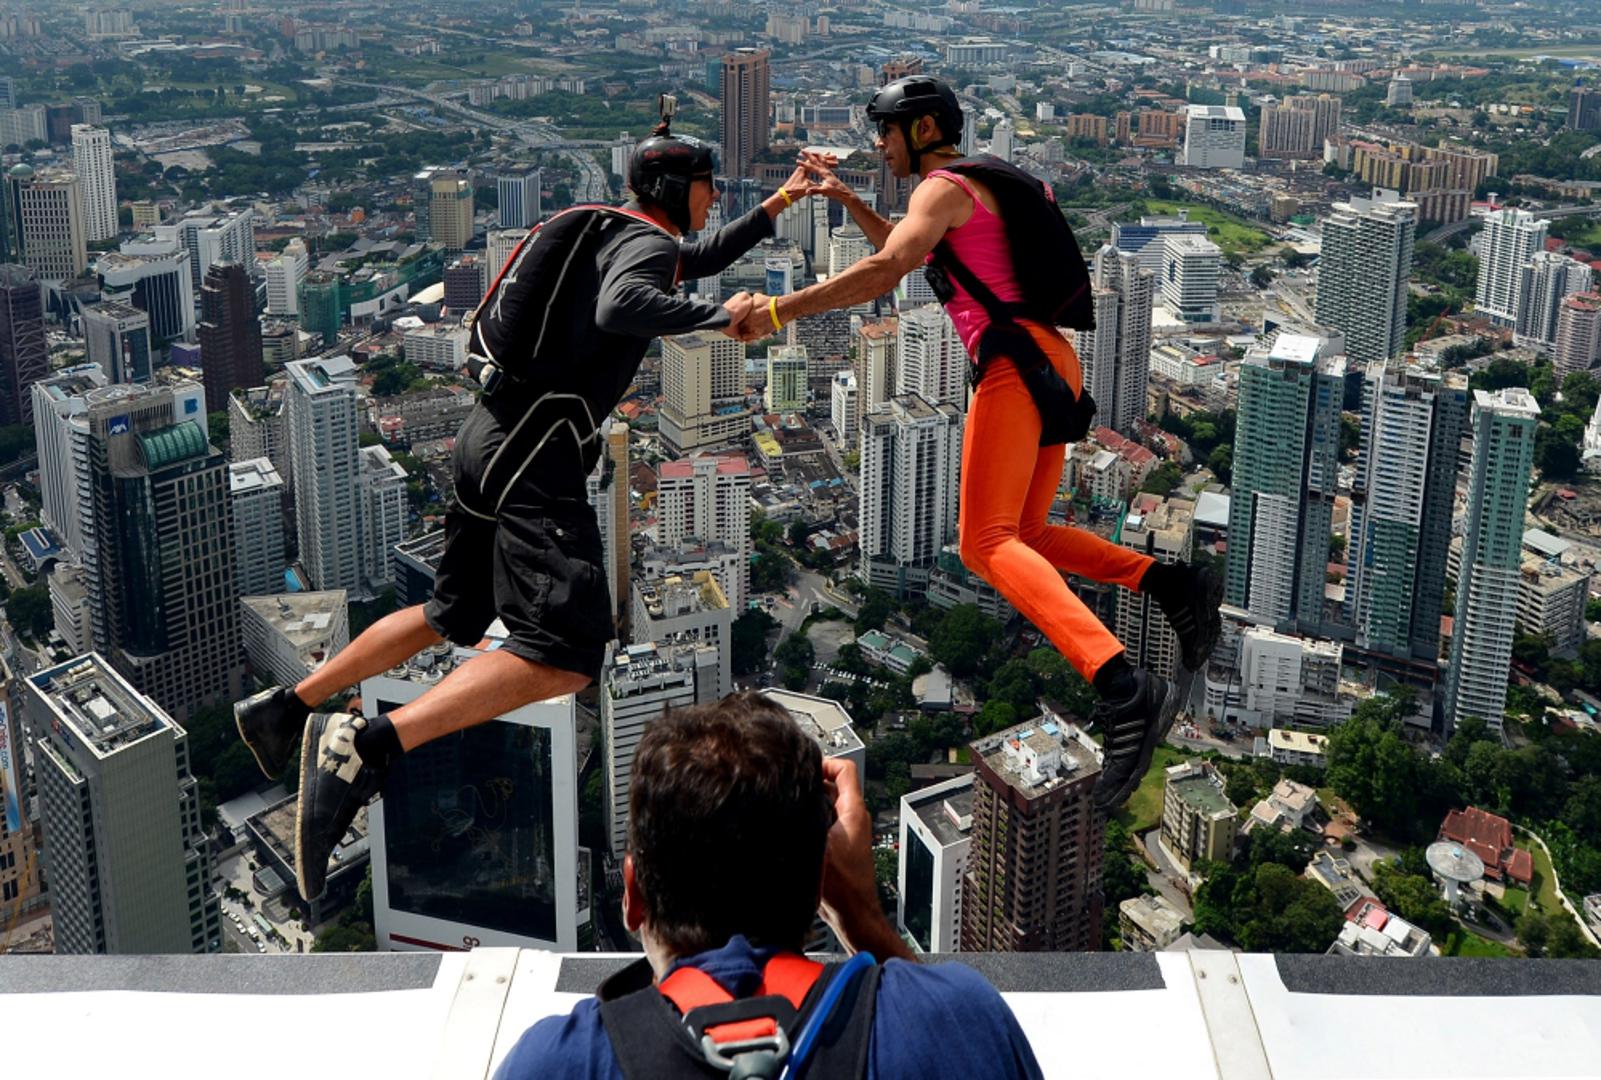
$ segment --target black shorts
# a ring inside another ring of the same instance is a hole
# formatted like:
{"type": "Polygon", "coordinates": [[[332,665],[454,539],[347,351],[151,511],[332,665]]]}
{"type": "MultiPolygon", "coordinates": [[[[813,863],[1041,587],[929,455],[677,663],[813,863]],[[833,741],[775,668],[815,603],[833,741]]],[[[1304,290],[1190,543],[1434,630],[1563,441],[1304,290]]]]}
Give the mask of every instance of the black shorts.
{"type": "Polygon", "coordinates": [[[446,541],[425,616],[430,626],[448,640],[467,647],[478,643],[493,620],[499,616],[509,633],[503,648],[532,661],[598,679],[607,645],[614,633],[602,542],[593,510],[584,498],[552,496],[539,481],[548,479],[545,467],[572,467],[565,453],[539,463],[545,468],[527,468],[515,422],[506,412],[478,407],[470,414],[458,436],[454,454],[455,492],[446,514],[446,541]]]}

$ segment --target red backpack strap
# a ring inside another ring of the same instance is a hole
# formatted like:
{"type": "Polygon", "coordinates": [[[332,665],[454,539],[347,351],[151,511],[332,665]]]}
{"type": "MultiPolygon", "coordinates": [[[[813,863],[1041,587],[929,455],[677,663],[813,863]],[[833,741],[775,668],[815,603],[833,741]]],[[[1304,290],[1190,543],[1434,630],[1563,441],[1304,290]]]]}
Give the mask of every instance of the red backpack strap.
{"type": "Polygon", "coordinates": [[[779,953],[770,959],[763,969],[763,981],[757,993],[784,996],[798,1011],[806,997],[825,969],[825,965],[795,953],[779,953]]]}
{"type": "MultiPolygon", "coordinates": [[[[763,968],[763,980],[751,997],[782,996],[799,1012],[803,1002],[825,969],[824,965],[794,953],[778,953],[763,968]]],[[[685,966],[679,968],[659,984],[660,993],[674,1003],[683,1017],[699,1007],[732,1003],[734,997],[710,976],[696,968],[685,966]]],[[[734,1021],[708,1026],[704,1031],[718,1043],[723,1044],[775,1035],[778,1029],[776,1018],[768,1016],[734,1021]]]]}

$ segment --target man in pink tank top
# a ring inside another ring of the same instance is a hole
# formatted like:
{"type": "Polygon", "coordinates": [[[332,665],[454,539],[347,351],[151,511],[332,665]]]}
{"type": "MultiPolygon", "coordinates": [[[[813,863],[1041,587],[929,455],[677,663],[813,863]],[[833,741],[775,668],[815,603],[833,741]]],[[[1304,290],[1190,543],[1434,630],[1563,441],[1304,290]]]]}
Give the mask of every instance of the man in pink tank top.
{"type": "MultiPolygon", "coordinates": [[[[1162,563],[1086,531],[1046,521],[1061,479],[1067,435],[1054,434],[1057,417],[1042,415],[1040,376],[1055,377],[1056,401],[1076,402],[1088,413],[1077,356],[1057,327],[1014,314],[1024,296],[997,193],[966,169],[954,171],[963,118],[954,92],[931,76],[910,76],[879,89],[867,112],[879,125],[877,144],[894,176],[927,179],[913,190],[906,218],[893,224],[869,208],[816,157],[805,158],[827,195],[843,203],[877,252],[829,280],[781,297],[756,296],[740,335],[747,340],[768,336],[796,318],[872,300],[889,292],[940,248],[942,268],[953,258],[960,266],[946,280],[941,298],[970,356],[983,361],[977,387],[966,407],[959,500],[959,545],[963,562],[997,589],[1046,636],[1101,696],[1094,717],[1103,735],[1103,766],[1095,791],[1096,805],[1109,812],[1133,794],[1185,696],[1168,678],[1132,666],[1123,645],[1067,587],[1063,571],[1144,593],[1158,603],[1178,637],[1184,665],[1191,673],[1201,667],[1217,642],[1221,579],[1206,567],[1162,563]]],[[[1064,268],[1083,277],[1083,265],[1064,268]]]]}

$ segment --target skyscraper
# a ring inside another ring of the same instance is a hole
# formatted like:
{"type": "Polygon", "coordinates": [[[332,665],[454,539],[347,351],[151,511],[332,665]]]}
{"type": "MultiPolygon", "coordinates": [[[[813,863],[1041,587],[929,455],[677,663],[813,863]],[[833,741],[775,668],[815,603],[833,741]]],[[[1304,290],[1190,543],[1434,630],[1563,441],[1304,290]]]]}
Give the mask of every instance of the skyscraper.
{"type": "Polygon", "coordinates": [[[1472,417],[1473,443],[1466,522],[1444,705],[1446,733],[1471,716],[1482,719],[1493,733],[1502,730],[1519,594],[1522,540],[1539,407],[1526,388],[1508,388],[1493,392],[1475,390],[1472,417]]]}
{"type": "Polygon", "coordinates": [[[749,412],[744,408],[745,374],[745,344],[715,332],[708,332],[662,338],[661,378],[663,397],[660,419],[661,439],[669,449],[680,454],[721,446],[749,437],[749,412]]]}
{"type": "Polygon", "coordinates": [[[1476,311],[1502,326],[1513,326],[1518,320],[1524,266],[1528,265],[1535,254],[1543,251],[1549,223],[1535,218],[1530,211],[1509,207],[1486,215],[1480,239],[1480,256],[1475,298],[1476,311]]]}
{"type": "Polygon", "coordinates": [[[808,360],[806,346],[796,345],[769,346],[766,368],[767,384],[764,391],[764,405],[770,412],[785,412],[804,408],[807,400],[807,374],[808,360]]]}
{"type": "Polygon", "coordinates": [[[289,241],[282,252],[268,263],[266,268],[267,290],[267,312],[274,315],[293,316],[298,314],[298,288],[306,273],[309,263],[309,255],[304,241],[295,237],[289,241]]]}
{"type": "Polygon", "coordinates": [[[897,926],[920,953],[944,953],[958,951],[960,944],[962,887],[970,851],[975,782],[972,773],[938,783],[904,796],[900,801],[897,926]]]}
{"type": "Polygon", "coordinates": [[[40,868],[33,840],[33,828],[28,816],[28,801],[23,785],[25,770],[24,737],[18,703],[12,696],[13,673],[4,661],[0,660],[0,744],[0,869],[0,904],[5,904],[8,911],[26,911],[33,905],[39,889],[40,868]]]}
{"type": "Polygon", "coordinates": [[[85,306],[80,313],[88,360],[99,365],[109,381],[120,383],[149,381],[152,371],[152,347],[149,315],[132,305],[116,301],[105,301],[99,304],[85,306]]]}
{"type": "Polygon", "coordinates": [[[504,174],[497,177],[497,224],[503,229],[525,230],[538,222],[541,216],[541,172],[537,168],[524,172],[504,174]]]}
{"type": "Polygon", "coordinates": [[[474,311],[484,296],[487,286],[484,261],[479,255],[463,255],[447,265],[443,273],[445,307],[454,315],[463,315],[474,311]]]}
{"type": "MultiPolygon", "coordinates": [[[[1166,564],[1188,559],[1192,555],[1194,503],[1182,498],[1164,498],[1150,493],[1139,493],[1132,498],[1120,534],[1121,544],[1166,564]]],[[[1168,678],[1175,678],[1181,669],[1180,652],[1177,637],[1154,599],[1147,594],[1126,590],[1118,590],[1116,635],[1124,643],[1130,663],[1168,678]]]]}
{"type": "Polygon", "coordinates": [[[740,48],[724,55],[721,62],[720,129],[722,167],[728,176],[738,178],[751,176],[751,162],[769,146],[770,52],[764,49],[740,48]]]}
{"type": "Polygon", "coordinates": [[[74,558],[81,557],[83,550],[80,516],[84,503],[79,487],[87,484],[88,392],[108,383],[98,364],[89,363],[63,369],[35,382],[31,388],[43,523],[54,531],[64,549],[74,558]]]}
{"type": "Polygon", "coordinates": [[[605,449],[586,484],[589,501],[595,512],[602,539],[605,571],[612,608],[612,622],[620,631],[630,622],[629,581],[631,562],[630,527],[631,492],[629,430],[627,423],[614,418],[602,420],[600,430],[605,449]]]}
{"type": "Polygon", "coordinates": [[[430,185],[429,220],[429,238],[444,244],[449,250],[461,250],[468,246],[473,236],[474,201],[471,181],[463,174],[453,171],[432,177],[430,185]]]}
{"type": "Polygon", "coordinates": [[[1383,196],[1375,198],[1354,198],[1348,203],[1336,203],[1324,224],[1322,261],[1316,299],[1317,322],[1340,330],[1345,335],[1348,357],[1360,365],[1391,358],[1400,350],[1404,336],[1408,282],[1410,278],[1417,209],[1415,204],[1383,196]]]}
{"type": "Polygon", "coordinates": [[[498,275],[519,243],[527,236],[527,230],[522,229],[491,230],[487,235],[486,260],[487,279],[491,282],[498,275]]]}
{"type": "Polygon", "coordinates": [[[1105,816],[1092,809],[1092,793],[1101,770],[1096,746],[1073,723],[1047,716],[1003,730],[971,744],[974,771],[971,836],[961,901],[961,951],[1089,951],[1099,945],[1103,901],[1101,887],[1105,816]]]}
{"type": "Polygon", "coordinates": [[[1154,276],[1160,273],[1163,254],[1163,239],[1175,235],[1191,235],[1205,239],[1208,230],[1203,222],[1189,220],[1187,210],[1180,210],[1175,216],[1142,216],[1138,224],[1113,222],[1109,244],[1118,251],[1138,256],[1139,265],[1154,276]]]}
{"type": "Polygon", "coordinates": [[[1098,404],[1099,422],[1119,432],[1127,432],[1137,420],[1144,419],[1152,333],[1152,309],[1155,290],[1155,275],[1143,267],[1141,257],[1105,245],[1092,258],[1092,296],[1096,329],[1077,332],[1076,339],[1085,385],[1098,404]]]}
{"type": "Polygon", "coordinates": [[[921,595],[926,591],[928,575],[943,548],[956,541],[958,483],[962,437],[962,415],[952,404],[933,405],[915,394],[895,397],[862,418],[860,519],[860,575],[867,583],[901,595],[921,595]]]}
{"type": "Polygon", "coordinates": [[[106,129],[86,124],[74,124],[71,128],[74,171],[79,179],[83,210],[85,238],[89,243],[114,238],[119,231],[113,157],[110,135],[106,129]]]}
{"type": "Polygon", "coordinates": [[[238,701],[244,683],[227,468],[223,455],[208,443],[202,389],[190,382],[157,388],[146,384],[112,385],[88,393],[87,507],[80,507],[84,565],[96,648],[132,685],[180,721],[202,706],[238,701]]]}
{"type": "Polygon", "coordinates": [[[831,404],[830,417],[839,446],[845,451],[853,450],[858,446],[859,426],[858,385],[856,374],[847,370],[836,372],[831,381],[831,404]]]}
{"type": "Polygon", "coordinates": [[[1568,296],[1589,290],[1593,281],[1593,273],[1587,264],[1555,252],[1539,251],[1520,269],[1521,280],[1518,296],[1518,316],[1514,331],[1514,343],[1521,347],[1532,347],[1548,354],[1554,349],[1561,305],[1568,296]]]}
{"type": "Polygon", "coordinates": [[[283,481],[269,459],[259,457],[229,464],[229,492],[232,509],[237,593],[241,596],[266,596],[279,593],[285,589],[284,572],[286,566],[283,503],[283,481]]]}
{"type": "Polygon", "coordinates": [[[395,546],[405,539],[408,508],[407,472],[383,445],[359,448],[362,509],[361,529],[363,553],[362,577],[372,590],[380,590],[394,580],[395,546]]]}
{"type": "Polygon", "coordinates": [[[874,411],[894,396],[898,381],[899,345],[898,320],[891,318],[861,325],[855,336],[859,417],[874,411]]]}
{"type": "Polygon", "coordinates": [[[208,412],[227,411],[229,395],[233,389],[261,385],[264,376],[259,322],[254,311],[254,290],[243,265],[219,261],[206,272],[200,295],[201,318],[197,326],[208,412]]]}
{"type": "Polygon", "coordinates": [[[285,414],[295,495],[299,557],[313,588],[323,590],[341,588],[358,595],[362,592],[361,492],[358,483],[359,462],[355,364],[348,356],[295,361],[285,367],[289,377],[285,414]]]}
{"type": "Polygon", "coordinates": [[[1243,168],[1244,163],[1247,122],[1242,109],[1232,105],[1192,105],[1187,105],[1187,113],[1182,164],[1197,168],[1243,168]]]}
{"type": "Polygon", "coordinates": [[[1187,323],[1213,323],[1219,321],[1221,312],[1217,297],[1222,250],[1214,243],[1203,237],[1179,235],[1164,237],[1162,244],[1161,292],[1164,305],[1177,317],[1187,323]]]}
{"type": "Polygon", "coordinates": [[[176,244],[190,253],[189,266],[192,290],[198,292],[208,271],[217,263],[226,262],[246,266],[253,265],[255,260],[254,211],[247,208],[220,213],[197,212],[172,223],[154,226],[155,240],[176,244]]]}
{"type": "Polygon", "coordinates": [[[14,221],[20,222],[21,261],[45,281],[64,281],[82,274],[87,266],[87,251],[79,179],[69,171],[50,169],[19,178],[18,169],[13,169],[7,184],[14,189],[15,209],[14,221]]]}
{"type": "Polygon", "coordinates": [[[30,675],[25,682],[51,891],[56,953],[66,954],[202,953],[220,951],[220,911],[212,886],[209,841],[202,828],[197,785],[189,772],[187,734],[160,706],[139,691],[95,652],[30,675]]]}
{"type": "Polygon", "coordinates": [[[690,459],[662,463],[658,469],[659,538],[663,545],[676,546],[691,538],[706,542],[719,541],[741,556],[738,579],[719,581],[732,609],[743,613],[750,595],[749,560],[752,550],[749,503],[751,480],[749,464],[743,456],[722,456],[700,455],[690,459]]]}
{"type": "Polygon", "coordinates": [[[940,304],[929,304],[903,311],[898,320],[898,358],[895,397],[914,393],[930,404],[948,404],[964,412],[967,406],[970,360],[949,316],[940,304]]]}
{"type": "Polygon", "coordinates": [[[1004,117],[994,123],[992,129],[989,153],[1003,161],[1012,162],[1015,152],[1015,128],[1008,118],[1004,117]]]}
{"type": "Polygon", "coordinates": [[[1570,130],[1588,132],[1601,131],[1601,88],[1588,87],[1579,82],[1570,90],[1569,108],[1565,126],[1570,130]]]}
{"type": "Polygon", "coordinates": [[[1322,339],[1281,333],[1271,349],[1253,348],[1241,365],[1238,417],[1229,522],[1225,602],[1247,610],[1256,621],[1276,626],[1291,624],[1314,629],[1322,623],[1326,567],[1339,461],[1340,425],[1345,359],[1327,355],[1322,339]]]}
{"type": "Polygon", "coordinates": [[[190,271],[192,259],[188,250],[175,240],[159,240],[153,238],[123,243],[120,251],[97,256],[95,267],[103,298],[123,300],[150,315],[150,328],[153,344],[164,345],[176,340],[193,341],[195,325],[194,300],[195,290],[190,271]]]}
{"type": "Polygon", "coordinates": [[[718,658],[716,648],[698,644],[674,645],[647,643],[624,646],[609,656],[601,679],[600,710],[604,739],[608,837],[612,853],[620,858],[626,852],[632,772],[636,751],[647,727],[669,710],[718,699],[718,658]]]}
{"type": "Polygon", "coordinates": [[[11,264],[0,264],[0,424],[31,424],[33,419],[32,385],[48,373],[48,349],[44,331],[42,290],[35,274],[27,267],[11,264]]]}
{"type": "Polygon", "coordinates": [[[1467,428],[1469,401],[1465,377],[1401,360],[1370,363],[1365,373],[1362,404],[1362,435],[1351,496],[1347,583],[1348,610],[1359,647],[1383,655],[1432,663],[1439,655],[1439,615],[1444,591],[1446,558],[1450,541],[1459,449],[1467,428]]]}
{"type": "Polygon", "coordinates": [[[1587,370],[1601,360],[1601,292],[1587,292],[1567,296],[1559,306],[1552,360],[1559,380],[1573,372],[1587,370]]]}

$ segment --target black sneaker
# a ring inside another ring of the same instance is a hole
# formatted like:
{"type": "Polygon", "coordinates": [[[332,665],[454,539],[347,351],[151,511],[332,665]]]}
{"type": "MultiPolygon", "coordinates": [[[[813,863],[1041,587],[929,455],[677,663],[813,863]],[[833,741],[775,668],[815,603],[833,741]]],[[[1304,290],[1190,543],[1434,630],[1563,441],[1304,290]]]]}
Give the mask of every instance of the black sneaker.
{"type": "Polygon", "coordinates": [[[1166,587],[1153,594],[1178,638],[1184,667],[1191,671],[1199,671],[1215,648],[1221,630],[1220,608],[1224,579],[1209,566],[1181,563],[1173,565],[1175,571],[1166,587]]]}
{"type": "Polygon", "coordinates": [[[283,687],[274,686],[233,705],[237,729],[243,741],[254,757],[259,768],[270,779],[279,779],[288,763],[295,739],[302,732],[304,711],[293,706],[285,697],[293,692],[283,687]]]}
{"type": "Polygon", "coordinates": [[[1102,770],[1093,795],[1095,808],[1108,814],[1125,803],[1138,787],[1149,766],[1156,746],[1162,742],[1172,725],[1180,703],[1178,688],[1168,680],[1143,670],[1136,670],[1133,675],[1138,688],[1134,695],[1122,702],[1101,701],[1092,716],[1103,736],[1102,770]]]}
{"type": "Polygon", "coordinates": [[[355,746],[355,735],[368,723],[365,717],[342,713],[328,714],[313,713],[305,722],[302,746],[295,843],[295,867],[302,897],[310,902],[324,893],[329,859],[361,809],[381,791],[386,771],[365,764],[355,746]]]}

